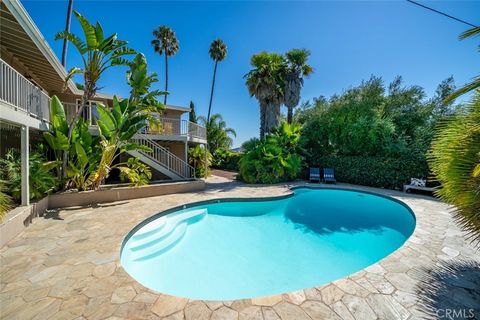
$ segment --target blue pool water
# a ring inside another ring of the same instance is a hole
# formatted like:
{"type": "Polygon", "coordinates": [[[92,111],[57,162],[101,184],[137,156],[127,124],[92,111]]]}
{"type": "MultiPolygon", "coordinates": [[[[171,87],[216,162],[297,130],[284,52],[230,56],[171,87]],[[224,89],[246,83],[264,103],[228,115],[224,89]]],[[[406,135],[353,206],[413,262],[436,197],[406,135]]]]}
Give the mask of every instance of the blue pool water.
{"type": "Polygon", "coordinates": [[[297,188],[292,196],[280,199],[240,201],[236,200],[200,204],[151,219],[136,227],[127,237],[121,252],[121,262],[126,271],[142,285],[162,293],[194,299],[215,300],[229,300],[277,294],[320,285],[346,276],[367,267],[391,253],[401,246],[412,233],[415,227],[415,219],[409,208],[401,203],[388,198],[361,192],[333,189],[319,189],[297,188]]]}

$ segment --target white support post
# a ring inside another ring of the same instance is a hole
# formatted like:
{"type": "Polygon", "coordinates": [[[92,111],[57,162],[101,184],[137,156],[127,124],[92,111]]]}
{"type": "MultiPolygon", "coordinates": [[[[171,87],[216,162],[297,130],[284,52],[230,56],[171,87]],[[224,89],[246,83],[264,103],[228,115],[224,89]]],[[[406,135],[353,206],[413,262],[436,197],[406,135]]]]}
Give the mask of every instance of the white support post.
{"type": "Polygon", "coordinates": [[[25,206],[29,205],[29,126],[22,126],[21,129],[21,204],[25,206]]]}
{"type": "Polygon", "coordinates": [[[184,149],[185,155],[184,153],[185,163],[189,164],[188,163],[188,142],[185,138],[185,151],[184,149]]]}

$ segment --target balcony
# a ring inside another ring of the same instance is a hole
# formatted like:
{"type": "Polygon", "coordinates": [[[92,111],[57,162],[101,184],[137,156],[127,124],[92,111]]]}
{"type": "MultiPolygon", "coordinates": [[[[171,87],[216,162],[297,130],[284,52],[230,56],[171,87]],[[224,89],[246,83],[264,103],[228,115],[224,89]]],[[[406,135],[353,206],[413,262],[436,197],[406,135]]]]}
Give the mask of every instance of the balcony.
{"type": "MultiPolygon", "coordinates": [[[[160,116],[160,126],[157,127],[153,126],[149,126],[139,133],[151,135],[151,139],[178,141],[182,141],[187,140],[193,142],[202,143],[206,143],[206,128],[195,123],[189,121],[176,118],[165,118],[160,116]]],[[[98,116],[94,104],[84,109],[82,113],[82,117],[93,126],[96,126],[96,120],[98,116]]],[[[62,102],[65,108],[66,116],[69,121],[73,118],[77,110],[77,104],[62,102]]]]}
{"type": "Polygon", "coordinates": [[[12,113],[8,111],[12,110],[37,120],[44,123],[49,123],[49,113],[50,97],[38,87],[31,82],[19,73],[4,61],[0,58],[0,102],[4,105],[8,106],[4,112],[2,109],[2,118],[7,118],[7,120],[12,120],[9,118],[15,118],[13,122],[21,122],[15,116],[11,117],[12,113]],[[11,110],[6,110],[10,107],[11,110]]]}
{"type": "Polygon", "coordinates": [[[142,132],[147,134],[163,136],[164,138],[171,137],[185,137],[191,140],[196,141],[201,140],[201,142],[206,141],[206,128],[190,121],[172,118],[160,118],[160,123],[161,123],[159,128],[151,126],[146,128],[145,132],[142,132]]]}

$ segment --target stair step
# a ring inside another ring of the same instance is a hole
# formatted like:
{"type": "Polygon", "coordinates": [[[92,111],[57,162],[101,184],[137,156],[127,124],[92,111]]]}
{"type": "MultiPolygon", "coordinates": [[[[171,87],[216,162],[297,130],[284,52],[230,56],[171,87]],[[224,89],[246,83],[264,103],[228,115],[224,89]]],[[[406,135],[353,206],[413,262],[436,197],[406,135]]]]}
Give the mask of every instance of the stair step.
{"type": "Polygon", "coordinates": [[[129,248],[134,260],[145,260],[151,257],[157,256],[159,253],[164,252],[166,248],[173,246],[181,236],[178,232],[184,232],[188,224],[194,223],[203,218],[208,213],[208,209],[196,209],[192,210],[182,211],[159,218],[158,220],[163,219],[163,221],[155,224],[154,221],[148,224],[139,230],[143,232],[137,237],[132,237],[132,241],[129,248]],[[150,224],[152,225],[148,228],[147,228],[150,224]]]}
{"type": "Polygon", "coordinates": [[[138,251],[132,255],[133,261],[142,261],[150,259],[155,257],[163,253],[174,246],[178,242],[179,242],[184,235],[186,231],[187,226],[187,222],[183,222],[176,226],[174,231],[169,234],[164,240],[157,244],[153,246],[147,247],[149,248],[141,251],[138,251]]]}
{"type": "Polygon", "coordinates": [[[132,236],[132,240],[137,240],[142,239],[151,235],[159,231],[165,226],[166,222],[166,216],[163,216],[147,224],[141,228],[132,236]]]}

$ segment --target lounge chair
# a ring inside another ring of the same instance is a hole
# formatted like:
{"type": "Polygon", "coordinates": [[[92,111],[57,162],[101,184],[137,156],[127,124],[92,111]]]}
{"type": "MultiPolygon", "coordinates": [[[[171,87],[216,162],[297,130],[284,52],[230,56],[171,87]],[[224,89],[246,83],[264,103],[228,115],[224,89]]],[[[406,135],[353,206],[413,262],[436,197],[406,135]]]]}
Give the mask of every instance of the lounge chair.
{"type": "Polygon", "coordinates": [[[329,182],[336,183],[336,180],[334,174],[334,169],[332,168],[324,168],[323,171],[323,180],[326,184],[327,183],[329,182]]]}
{"type": "Polygon", "coordinates": [[[320,168],[310,168],[310,174],[309,178],[310,182],[316,181],[320,182],[320,168]]]}

